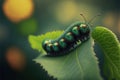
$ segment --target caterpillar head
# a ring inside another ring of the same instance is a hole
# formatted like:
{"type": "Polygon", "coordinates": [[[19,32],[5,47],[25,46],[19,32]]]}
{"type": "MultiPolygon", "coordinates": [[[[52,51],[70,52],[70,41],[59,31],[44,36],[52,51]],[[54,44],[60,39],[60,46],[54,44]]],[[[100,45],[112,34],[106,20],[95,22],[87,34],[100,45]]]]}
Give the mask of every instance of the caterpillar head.
{"type": "Polygon", "coordinates": [[[80,14],[84,20],[85,22],[86,23],[82,23],[80,26],[80,28],[83,33],[89,30],[90,30],[90,26],[88,26],[92,24],[90,24],[94,19],[95,21],[95,18],[101,15],[100,13],[98,14],[93,17],[88,21],[87,20],[83,14],[80,14]]]}
{"type": "Polygon", "coordinates": [[[83,34],[90,31],[90,28],[87,24],[83,23],[81,24],[80,25],[80,30],[82,34],[83,32],[83,34]]]}

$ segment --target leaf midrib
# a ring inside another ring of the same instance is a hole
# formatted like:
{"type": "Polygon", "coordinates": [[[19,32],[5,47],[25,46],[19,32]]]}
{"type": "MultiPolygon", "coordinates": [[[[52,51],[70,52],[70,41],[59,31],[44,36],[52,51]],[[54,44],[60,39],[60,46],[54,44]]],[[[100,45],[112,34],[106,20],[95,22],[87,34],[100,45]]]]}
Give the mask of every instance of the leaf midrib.
{"type": "Polygon", "coordinates": [[[81,64],[80,63],[77,50],[76,51],[76,60],[78,64],[81,74],[81,80],[83,80],[83,76],[84,76],[81,64]]]}

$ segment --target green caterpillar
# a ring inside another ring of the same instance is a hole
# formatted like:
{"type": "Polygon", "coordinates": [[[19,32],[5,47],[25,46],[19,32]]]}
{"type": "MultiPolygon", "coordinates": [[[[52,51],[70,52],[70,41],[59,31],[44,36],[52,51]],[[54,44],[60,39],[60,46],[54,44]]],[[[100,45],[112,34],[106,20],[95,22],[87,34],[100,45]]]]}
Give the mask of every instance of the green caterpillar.
{"type": "Polygon", "coordinates": [[[98,16],[100,16],[100,14],[98,14],[92,18],[91,19],[88,23],[87,21],[83,14],[80,14],[83,18],[85,22],[84,23],[82,22],[77,22],[70,25],[64,32],[60,37],[54,40],[49,39],[43,40],[42,45],[43,49],[47,52],[48,55],[53,56],[63,55],[67,53],[72,50],[73,50],[79,45],[86,41],[90,38],[91,28],[91,24],[90,26],[91,21],[92,21],[98,16]]]}
{"type": "Polygon", "coordinates": [[[43,41],[42,45],[43,49],[47,52],[48,55],[54,56],[63,55],[69,51],[73,50],[77,45],[80,45],[76,43],[79,42],[81,42],[82,43],[88,40],[90,36],[90,27],[88,23],[85,23],[77,22],[72,24],[64,31],[64,32],[60,37],[54,40],[47,39],[43,41]]]}
{"type": "Polygon", "coordinates": [[[107,79],[112,80],[120,80],[120,45],[118,40],[115,34],[111,31],[106,28],[99,26],[95,28],[92,33],[92,36],[95,41],[98,42],[102,49],[104,53],[104,67],[105,69],[103,70],[106,70],[104,74],[105,76],[110,77],[107,79]]]}

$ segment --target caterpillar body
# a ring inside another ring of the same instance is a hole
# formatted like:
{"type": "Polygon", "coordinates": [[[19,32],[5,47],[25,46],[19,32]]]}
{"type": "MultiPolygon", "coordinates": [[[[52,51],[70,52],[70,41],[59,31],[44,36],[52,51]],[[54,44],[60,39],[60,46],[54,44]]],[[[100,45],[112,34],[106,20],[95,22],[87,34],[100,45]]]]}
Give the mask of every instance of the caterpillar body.
{"type": "Polygon", "coordinates": [[[51,56],[55,56],[67,54],[67,53],[75,48],[79,45],[88,40],[90,36],[90,26],[86,23],[77,22],[73,24],[68,27],[60,37],[54,40],[47,39],[42,42],[42,46],[43,48],[47,53],[47,54],[51,56]]]}

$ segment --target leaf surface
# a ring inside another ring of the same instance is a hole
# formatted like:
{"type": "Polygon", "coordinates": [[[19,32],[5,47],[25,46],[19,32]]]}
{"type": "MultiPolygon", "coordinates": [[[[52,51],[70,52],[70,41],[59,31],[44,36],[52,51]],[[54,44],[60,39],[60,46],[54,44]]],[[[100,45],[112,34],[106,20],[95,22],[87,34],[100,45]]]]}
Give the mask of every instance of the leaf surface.
{"type": "Polygon", "coordinates": [[[101,26],[99,26],[95,28],[92,33],[92,37],[94,38],[97,43],[99,43],[100,46],[104,53],[103,54],[104,57],[102,58],[104,58],[103,69],[102,68],[104,75],[105,76],[109,79],[107,80],[120,80],[120,47],[119,40],[118,40],[116,35],[110,30],[101,26]]]}
{"type": "Polygon", "coordinates": [[[50,57],[43,55],[41,55],[35,59],[34,59],[37,63],[41,64],[46,71],[48,71],[48,74],[53,76],[59,80],[102,80],[101,76],[100,75],[100,71],[99,71],[97,58],[95,57],[95,53],[93,51],[93,41],[94,40],[90,39],[89,40],[82,44],[77,48],[73,51],[68,54],[68,55],[56,57],[50,57]]]}

